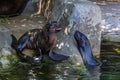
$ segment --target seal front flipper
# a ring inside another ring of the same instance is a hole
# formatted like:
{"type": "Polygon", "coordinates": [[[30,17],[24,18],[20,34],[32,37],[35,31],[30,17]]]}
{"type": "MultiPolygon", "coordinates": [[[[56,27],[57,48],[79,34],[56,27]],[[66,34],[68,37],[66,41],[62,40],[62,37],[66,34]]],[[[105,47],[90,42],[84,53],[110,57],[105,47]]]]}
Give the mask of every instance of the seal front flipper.
{"type": "Polygon", "coordinates": [[[21,59],[28,62],[32,64],[34,63],[34,58],[26,55],[23,53],[22,52],[25,48],[26,46],[29,42],[29,36],[27,35],[25,36],[20,38],[18,42],[17,48],[16,52],[17,50],[18,57],[19,55],[21,59]]]}
{"type": "Polygon", "coordinates": [[[78,31],[76,31],[74,35],[75,41],[76,39],[78,49],[81,55],[86,66],[95,66],[99,65],[97,61],[93,58],[92,52],[89,41],[85,35],[78,31]]]}
{"type": "Polygon", "coordinates": [[[56,61],[60,61],[68,59],[70,57],[60,54],[58,54],[54,52],[50,51],[49,54],[48,54],[51,59],[56,61]]]}
{"type": "Polygon", "coordinates": [[[33,57],[34,63],[35,64],[36,63],[37,64],[41,64],[42,62],[42,57],[43,59],[42,55],[38,56],[39,57],[35,56],[33,57]]]}
{"type": "Polygon", "coordinates": [[[34,57],[33,55],[34,63],[41,64],[43,60],[43,56],[41,51],[40,48],[37,52],[38,52],[38,54],[36,53],[36,55],[34,57]]]}

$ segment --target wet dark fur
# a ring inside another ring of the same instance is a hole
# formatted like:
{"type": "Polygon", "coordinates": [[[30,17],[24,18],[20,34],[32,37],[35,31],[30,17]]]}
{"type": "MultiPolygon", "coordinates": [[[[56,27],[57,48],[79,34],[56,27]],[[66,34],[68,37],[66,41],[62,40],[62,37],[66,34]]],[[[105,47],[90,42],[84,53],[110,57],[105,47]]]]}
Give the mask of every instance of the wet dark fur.
{"type": "MultiPolygon", "coordinates": [[[[27,32],[22,36],[20,38],[18,41],[17,47],[13,46],[15,45],[11,45],[15,48],[16,48],[16,50],[19,56],[27,61],[31,63],[41,63],[41,62],[43,58],[43,54],[49,54],[49,58],[50,57],[54,60],[62,60],[68,58],[63,55],[60,55],[53,52],[52,52],[55,46],[56,46],[56,42],[57,38],[56,33],[60,31],[62,29],[60,28],[58,23],[54,21],[54,22],[46,24],[43,29],[33,29],[27,32]],[[32,57],[30,57],[22,53],[23,50],[27,48],[28,49],[32,49],[36,51],[34,52],[38,52],[34,54],[36,55],[32,57]]],[[[12,36],[12,37],[15,41],[15,37],[12,36]]]]}
{"type": "Polygon", "coordinates": [[[77,46],[80,53],[87,68],[88,67],[93,66],[91,67],[99,65],[98,63],[94,58],[92,53],[91,46],[87,37],[82,33],[78,31],[75,31],[74,37],[77,43],[77,46]]]}

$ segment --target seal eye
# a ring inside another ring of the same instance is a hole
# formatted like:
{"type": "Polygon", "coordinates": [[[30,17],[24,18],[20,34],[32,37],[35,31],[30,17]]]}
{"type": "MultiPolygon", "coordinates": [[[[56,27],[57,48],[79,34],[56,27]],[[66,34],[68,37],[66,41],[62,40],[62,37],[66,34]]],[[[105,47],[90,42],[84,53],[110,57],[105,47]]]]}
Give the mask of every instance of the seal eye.
{"type": "Polygon", "coordinates": [[[51,29],[56,27],[58,25],[55,23],[51,23],[50,26],[51,29]]]}

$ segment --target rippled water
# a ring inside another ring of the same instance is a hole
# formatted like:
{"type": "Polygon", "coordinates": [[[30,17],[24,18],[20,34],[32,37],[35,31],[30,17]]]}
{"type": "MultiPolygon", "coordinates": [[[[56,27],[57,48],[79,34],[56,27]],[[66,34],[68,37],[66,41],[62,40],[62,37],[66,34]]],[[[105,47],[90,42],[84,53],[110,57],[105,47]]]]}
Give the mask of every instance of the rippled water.
{"type": "Polygon", "coordinates": [[[80,80],[84,78],[85,79],[87,79],[86,72],[87,72],[86,69],[83,68],[75,65],[70,65],[70,62],[66,61],[60,62],[55,62],[51,60],[49,60],[49,62],[47,57],[43,62],[43,64],[41,65],[33,65],[35,66],[25,63],[21,63],[19,60],[13,67],[13,68],[6,70],[0,71],[1,72],[0,75],[0,80],[80,80]]]}
{"type": "Polygon", "coordinates": [[[102,64],[101,69],[101,73],[100,80],[120,80],[120,43],[112,43],[108,42],[104,42],[102,43],[101,52],[101,60],[102,64]]]}
{"type": "Polygon", "coordinates": [[[58,63],[60,62],[55,62],[49,59],[49,62],[47,57],[45,58],[42,65],[33,65],[35,66],[26,63],[22,63],[19,61],[15,64],[14,64],[12,68],[7,70],[1,70],[0,73],[0,80],[120,80],[120,55],[119,51],[120,47],[120,43],[113,43],[103,42],[101,48],[101,59],[102,65],[91,69],[89,72],[85,69],[75,65],[71,65],[70,61],[65,61],[58,63]]]}

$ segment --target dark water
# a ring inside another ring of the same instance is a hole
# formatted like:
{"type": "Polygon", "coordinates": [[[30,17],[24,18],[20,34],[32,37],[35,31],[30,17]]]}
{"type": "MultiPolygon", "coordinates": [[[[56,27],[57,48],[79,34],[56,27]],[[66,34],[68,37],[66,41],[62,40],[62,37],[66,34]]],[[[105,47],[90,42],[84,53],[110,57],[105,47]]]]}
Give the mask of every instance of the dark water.
{"type": "Polygon", "coordinates": [[[32,65],[25,63],[21,63],[19,60],[13,67],[13,68],[7,70],[3,70],[3,73],[1,70],[0,76],[0,80],[84,80],[82,79],[87,80],[86,71],[87,73],[86,69],[83,68],[79,66],[73,65],[71,65],[69,61],[57,62],[55,62],[47,58],[45,59],[44,60],[42,65],[32,65]]]}
{"type": "Polygon", "coordinates": [[[85,69],[75,65],[71,65],[70,61],[56,62],[53,61],[49,59],[49,61],[48,62],[48,58],[45,58],[42,65],[33,65],[35,66],[25,63],[21,63],[19,60],[15,65],[14,63],[13,67],[7,70],[1,70],[0,73],[0,80],[120,80],[120,52],[119,54],[120,47],[120,43],[114,43],[106,42],[102,42],[101,51],[101,59],[102,65],[94,68],[89,72],[85,69]]]}
{"type": "Polygon", "coordinates": [[[120,80],[120,43],[113,43],[107,42],[103,42],[101,48],[101,60],[102,64],[101,69],[101,73],[100,80],[120,80]]]}

